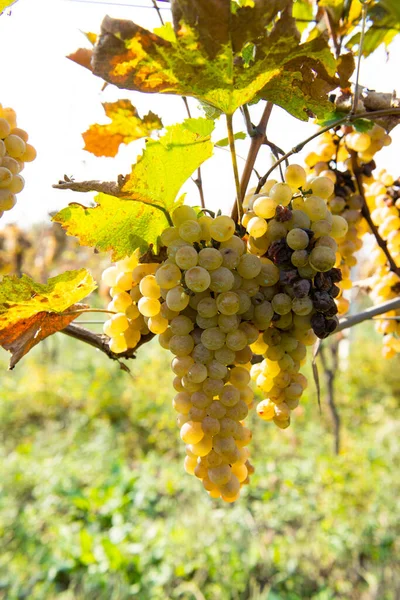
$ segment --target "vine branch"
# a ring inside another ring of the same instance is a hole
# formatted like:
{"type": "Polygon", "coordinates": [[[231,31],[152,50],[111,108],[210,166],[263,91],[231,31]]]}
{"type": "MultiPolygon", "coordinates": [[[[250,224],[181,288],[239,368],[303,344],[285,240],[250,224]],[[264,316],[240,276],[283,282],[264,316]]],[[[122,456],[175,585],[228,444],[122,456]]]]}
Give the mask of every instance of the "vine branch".
{"type": "MultiPolygon", "coordinates": [[[[135,354],[139,347],[150,341],[155,335],[151,333],[142,336],[136,347],[120,354],[116,354],[111,351],[108,345],[108,337],[101,334],[96,334],[87,329],[75,324],[70,324],[60,332],[71,337],[88,344],[106,354],[109,358],[117,361],[122,358],[127,359],[135,358],[135,354]]],[[[330,335],[333,335],[345,329],[353,326],[389,311],[400,309],[400,298],[398,298],[370,308],[362,312],[340,319],[338,328],[330,335]]]]}
{"type": "Polygon", "coordinates": [[[301,151],[304,147],[304,146],[324,133],[338,126],[361,118],[376,119],[380,117],[392,115],[400,115],[400,108],[389,108],[385,109],[372,111],[366,111],[358,113],[354,115],[349,114],[342,118],[335,121],[319,130],[295,146],[288,152],[276,161],[272,167],[267,172],[259,181],[255,193],[258,193],[267,180],[270,174],[283,162],[293,155],[301,151]]]}
{"type": "MultiPolygon", "coordinates": [[[[255,163],[259,151],[261,147],[266,141],[266,129],[273,107],[273,103],[267,102],[262,115],[260,121],[256,127],[252,125],[247,105],[243,106],[243,112],[245,119],[248,132],[251,137],[251,144],[242,175],[240,183],[240,202],[242,203],[245,196],[248,185],[255,163]]],[[[237,221],[236,206],[234,208],[231,215],[234,220],[237,221]]],[[[276,147],[277,151],[281,150],[276,147]]]]}
{"type": "Polygon", "coordinates": [[[111,359],[119,362],[122,359],[133,359],[138,348],[151,340],[154,336],[154,334],[150,333],[143,335],[137,345],[134,349],[129,349],[125,352],[118,354],[113,353],[110,349],[108,343],[108,337],[104,335],[95,333],[85,328],[75,324],[70,324],[60,332],[71,337],[88,344],[104,353],[111,359]]]}
{"type": "Polygon", "coordinates": [[[397,266],[387,247],[387,242],[380,236],[378,229],[374,223],[365,197],[362,179],[362,173],[357,161],[357,153],[354,151],[350,151],[352,166],[357,185],[358,191],[363,200],[363,204],[361,210],[362,215],[366,220],[371,231],[375,238],[378,245],[384,253],[388,261],[390,268],[390,270],[400,276],[400,270],[397,266]]]}

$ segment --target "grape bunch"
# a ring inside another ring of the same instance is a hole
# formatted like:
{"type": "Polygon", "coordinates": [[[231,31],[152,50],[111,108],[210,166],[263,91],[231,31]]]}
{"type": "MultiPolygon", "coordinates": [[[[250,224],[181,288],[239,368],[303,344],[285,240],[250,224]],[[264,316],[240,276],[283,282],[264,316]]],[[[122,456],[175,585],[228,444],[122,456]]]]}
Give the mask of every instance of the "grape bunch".
{"type": "Polygon", "coordinates": [[[28,143],[28,134],[23,130],[17,127],[16,114],[12,108],[3,108],[0,103],[0,218],[3,216],[4,212],[12,209],[17,202],[16,195],[23,190],[25,184],[24,179],[20,174],[24,167],[24,163],[33,161],[36,156],[36,152],[33,146],[28,143]]]}
{"type": "Polygon", "coordinates": [[[251,431],[243,424],[253,403],[254,394],[249,384],[252,353],[250,345],[258,339],[260,330],[269,327],[273,313],[270,303],[264,300],[259,290],[270,276],[270,264],[279,277],[279,270],[266,258],[267,274],[263,270],[263,259],[246,252],[246,244],[235,233],[235,223],[230,217],[199,215],[191,207],[181,206],[172,213],[173,225],[161,233],[161,243],[166,250],[167,259],[159,263],[141,263],[135,254],[104,270],[103,282],[110,287],[111,301],[107,308],[115,314],[104,324],[104,333],[109,336],[110,349],[119,354],[136,346],[142,335],[150,332],[158,334],[159,344],[173,353],[172,369],[175,375],[173,406],[178,413],[177,420],[186,449],[185,470],[200,479],[210,496],[232,502],[238,498],[242,486],[248,483],[252,471],[247,446],[251,439],[251,431]]]}
{"type": "MultiPolygon", "coordinates": [[[[396,265],[400,270],[400,180],[394,181],[393,177],[382,170],[366,187],[366,199],[372,211],[371,216],[379,232],[394,260],[396,265]]],[[[370,255],[370,259],[373,266],[373,271],[370,281],[372,299],[376,304],[400,297],[400,276],[391,270],[384,252],[376,243],[370,255]]],[[[383,315],[390,318],[376,321],[376,330],[383,335],[383,346],[382,353],[385,358],[391,358],[400,352],[400,321],[395,317],[400,317],[400,310],[394,310],[383,315]]]]}
{"type": "Polygon", "coordinates": [[[343,237],[347,230],[347,221],[339,215],[332,215],[327,203],[334,193],[334,184],[331,178],[325,175],[307,179],[305,170],[300,165],[291,165],[286,170],[284,183],[268,180],[260,192],[249,199],[248,209],[241,222],[249,234],[247,244],[249,252],[262,256],[264,261],[263,268],[270,286],[261,288],[264,299],[271,307],[270,324],[251,347],[254,353],[263,355],[263,360],[251,367],[251,376],[266,397],[257,407],[257,413],[263,420],[273,420],[278,427],[285,428],[290,425],[290,411],[297,407],[301,396],[307,384],[306,379],[299,371],[306,358],[307,346],[312,345],[317,337],[324,338],[336,329],[338,321],[336,315],[338,311],[335,300],[340,292],[341,271],[335,267],[337,246],[336,240],[343,237]]]}
{"type": "Polygon", "coordinates": [[[310,173],[315,176],[327,176],[331,178],[335,185],[334,195],[329,199],[328,204],[332,214],[341,216],[347,221],[348,229],[342,238],[337,239],[338,246],[336,267],[340,267],[342,274],[342,280],[338,285],[341,291],[336,300],[339,314],[345,314],[349,308],[349,300],[343,296],[342,292],[352,288],[350,271],[357,263],[356,253],[363,247],[363,235],[369,231],[368,223],[362,216],[363,197],[357,192],[357,186],[353,171],[351,152],[356,153],[356,162],[366,178],[370,177],[375,167],[374,156],[379,150],[391,143],[391,139],[383,127],[376,124],[367,132],[362,133],[347,125],[325,133],[321,137],[315,152],[311,152],[306,158],[310,173]]]}

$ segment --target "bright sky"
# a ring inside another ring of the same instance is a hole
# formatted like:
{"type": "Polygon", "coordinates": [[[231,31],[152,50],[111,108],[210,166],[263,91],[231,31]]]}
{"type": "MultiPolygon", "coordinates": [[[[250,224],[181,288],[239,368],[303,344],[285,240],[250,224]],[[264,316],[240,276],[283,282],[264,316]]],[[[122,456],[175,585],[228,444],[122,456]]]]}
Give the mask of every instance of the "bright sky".
{"type": "MultiPolygon", "coordinates": [[[[99,32],[102,19],[107,14],[116,18],[130,19],[149,29],[159,26],[158,18],[150,0],[110,2],[91,0],[20,0],[13,6],[10,16],[5,13],[0,17],[0,55],[1,59],[0,104],[16,109],[19,126],[27,130],[38,153],[37,159],[23,170],[27,186],[18,196],[18,204],[0,220],[0,227],[9,222],[15,222],[22,227],[38,221],[48,221],[48,213],[62,208],[73,201],[89,204],[92,195],[53,190],[51,186],[66,174],[80,180],[115,180],[119,173],[127,173],[143,146],[142,140],[122,147],[116,159],[98,158],[83,150],[82,132],[95,122],[106,122],[101,103],[128,97],[143,116],[149,109],[158,114],[166,125],[181,121],[186,117],[181,99],[173,96],[145,94],[120,90],[110,85],[101,93],[103,81],[64,57],[79,47],[89,45],[82,32],[99,32]],[[136,8],[137,4],[151,8],[136,8]]],[[[234,197],[234,188],[229,152],[216,149],[214,158],[202,167],[207,207],[229,211],[234,197]]],[[[390,56],[388,61],[384,49],[380,49],[362,64],[360,84],[376,90],[391,93],[395,87],[400,93],[400,39],[390,46],[390,56]]],[[[280,109],[274,108],[268,128],[269,138],[286,151],[313,132],[313,125],[299,122],[280,109]]],[[[400,127],[392,133],[393,144],[379,153],[377,158],[378,166],[387,168],[397,177],[399,173],[400,127]]],[[[265,173],[271,163],[266,147],[260,154],[256,168],[265,173]]],[[[199,204],[197,189],[193,183],[189,182],[184,187],[190,204],[199,204]]],[[[222,118],[215,133],[215,141],[227,136],[222,118]]],[[[241,141],[236,143],[238,155],[246,156],[248,141],[241,141]]],[[[235,131],[244,131],[241,115],[237,114],[234,120],[235,131]]],[[[192,116],[199,114],[197,100],[189,99],[192,116]]],[[[263,107],[251,107],[254,122],[260,114],[263,107]]],[[[169,10],[163,10],[164,19],[168,20],[169,10]]],[[[239,160],[239,168],[243,167],[243,161],[239,160]]]]}

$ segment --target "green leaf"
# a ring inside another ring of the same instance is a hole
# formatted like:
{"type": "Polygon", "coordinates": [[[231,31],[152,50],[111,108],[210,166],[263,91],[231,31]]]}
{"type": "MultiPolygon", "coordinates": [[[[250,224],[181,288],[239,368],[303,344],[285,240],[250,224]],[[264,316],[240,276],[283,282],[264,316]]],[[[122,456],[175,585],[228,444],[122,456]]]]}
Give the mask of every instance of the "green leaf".
{"type": "Polygon", "coordinates": [[[231,13],[230,0],[175,0],[172,4],[176,40],[170,33],[162,37],[131,22],[106,17],[93,55],[93,71],[97,75],[121,88],[151,93],[168,93],[194,97],[227,114],[232,114],[238,107],[255,99],[267,99],[283,107],[299,119],[306,120],[311,113],[321,117],[330,109],[326,94],[338,85],[336,74],[337,65],[324,38],[320,37],[300,45],[294,20],[285,9],[288,0],[259,0],[252,8],[248,2],[231,13]],[[245,52],[250,46],[254,61],[245,52]]]}
{"type": "Polygon", "coordinates": [[[203,118],[187,119],[183,123],[168,127],[166,134],[157,140],[148,140],[143,155],[134,166],[122,190],[129,198],[157,204],[168,211],[172,208],[174,200],[183,184],[204,161],[211,156],[213,147],[210,135],[214,128],[214,122],[203,118]]]}
{"type": "MultiPolygon", "coordinates": [[[[215,143],[215,145],[219,147],[223,147],[228,146],[229,142],[228,138],[224,138],[215,143]]],[[[238,132],[234,134],[234,139],[237,140],[242,140],[246,139],[247,136],[246,133],[242,132],[238,132]]]]}
{"type": "Polygon", "coordinates": [[[75,271],[70,271],[48,280],[47,284],[36,283],[25,274],[21,278],[6,276],[0,283],[0,345],[13,354],[10,363],[10,369],[33,347],[50,335],[63,329],[79,315],[76,309],[83,308],[77,302],[92,292],[96,287],[94,280],[86,268],[75,271]]]}
{"type": "Polygon", "coordinates": [[[373,127],[374,123],[373,121],[367,119],[363,119],[361,118],[352,122],[352,126],[353,126],[355,130],[361,133],[368,132],[373,127]]]}
{"type": "Polygon", "coordinates": [[[120,144],[128,144],[133,141],[149,135],[152,131],[162,129],[163,127],[161,119],[151,111],[141,119],[136,108],[131,104],[130,100],[119,100],[110,104],[109,102],[103,103],[104,110],[111,123],[104,125],[94,124],[82,135],[85,142],[85,149],[97,156],[102,156],[113,157],[117,154],[120,144]]]}
{"type": "Polygon", "coordinates": [[[337,121],[345,117],[348,113],[343,111],[338,111],[332,110],[331,112],[326,115],[324,119],[317,120],[316,123],[318,126],[325,127],[330,125],[334,125],[337,121]]]}
{"type": "Polygon", "coordinates": [[[71,204],[56,215],[53,220],[61,224],[69,236],[77,236],[81,245],[94,247],[100,251],[112,251],[112,260],[117,261],[131,254],[138,248],[142,254],[146,252],[150,244],[158,248],[158,238],[164,229],[170,225],[165,212],[151,204],[143,202],[125,200],[104,194],[98,194],[95,199],[97,205],[93,208],[88,208],[76,203],[71,204]]]}
{"type": "Polygon", "coordinates": [[[191,175],[212,153],[213,145],[210,138],[214,125],[212,121],[201,119],[188,119],[182,123],[168,127],[165,135],[157,140],[148,140],[146,148],[139,160],[133,165],[131,174],[127,177],[121,191],[123,198],[102,194],[96,197],[97,207],[89,208],[76,203],[71,204],[56,215],[53,220],[60,223],[69,235],[77,236],[82,245],[93,246],[102,251],[112,251],[114,261],[131,254],[138,248],[144,253],[152,243],[157,248],[159,235],[169,224],[169,214],[179,203],[176,198],[181,187],[191,175]]]}
{"type": "Polygon", "coordinates": [[[293,7],[293,16],[296,20],[296,26],[301,33],[308,27],[310,23],[306,21],[311,21],[313,18],[313,5],[312,0],[295,0],[293,7]]]}

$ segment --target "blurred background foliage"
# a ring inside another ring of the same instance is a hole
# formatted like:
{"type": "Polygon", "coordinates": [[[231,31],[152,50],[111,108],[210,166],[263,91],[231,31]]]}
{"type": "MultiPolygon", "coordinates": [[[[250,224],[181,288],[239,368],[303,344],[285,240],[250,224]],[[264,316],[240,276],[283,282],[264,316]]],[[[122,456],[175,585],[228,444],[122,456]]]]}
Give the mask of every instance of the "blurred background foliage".
{"type": "Polygon", "coordinates": [[[380,357],[380,340],[369,323],[351,330],[350,354],[342,360],[341,371],[337,376],[337,404],[342,420],[342,445],[340,455],[334,453],[331,421],[322,390],[322,411],[320,415],[309,366],[310,384],[290,428],[284,431],[250,416],[254,434],[251,450],[256,472],[240,501],[226,506],[209,498],[198,481],[183,472],[183,449],[171,404],[173,392],[168,353],[154,341],[140,350],[138,358],[130,363],[131,376],[91,348],[58,334],[33,350],[13,372],[6,372],[8,356],[1,350],[0,429],[0,537],[0,598],[10,600],[123,600],[132,598],[140,600],[329,600],[333,599],[394,600],[400,597],[398,500],[400,493],[398,473],[400,373],[399,358],[384,362],[380,357]]]}

